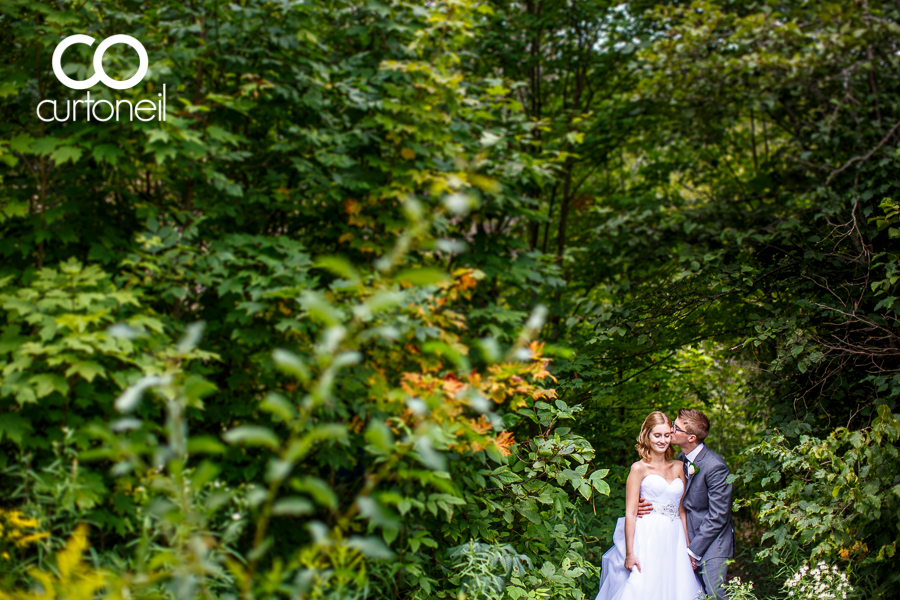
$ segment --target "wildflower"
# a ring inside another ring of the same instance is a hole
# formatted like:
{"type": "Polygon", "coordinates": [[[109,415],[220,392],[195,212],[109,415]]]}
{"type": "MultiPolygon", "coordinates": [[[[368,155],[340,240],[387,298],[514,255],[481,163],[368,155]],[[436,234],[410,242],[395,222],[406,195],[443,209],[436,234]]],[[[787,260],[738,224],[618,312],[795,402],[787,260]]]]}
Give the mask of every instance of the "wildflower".
{"type": "Polygon", "coordinates": [[[788,590],[788,596],[800,600],[821,600],[840,597],[842,600],[846,600],[847,594],[852,588],[847,581],[847,575],[841,572],[837,565],[829,565],[824,562],[820,562],[814,566],[804,565],[797,570],[794,575],[785,581],[784,585],[788,590]]]}

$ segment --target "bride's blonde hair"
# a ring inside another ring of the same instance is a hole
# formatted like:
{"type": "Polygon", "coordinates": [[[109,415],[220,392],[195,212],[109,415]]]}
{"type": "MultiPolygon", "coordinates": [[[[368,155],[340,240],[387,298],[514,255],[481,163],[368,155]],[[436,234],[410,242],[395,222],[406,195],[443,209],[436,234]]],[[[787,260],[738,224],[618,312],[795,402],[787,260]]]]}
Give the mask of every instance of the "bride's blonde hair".
{"type": "MultiPolygon", "coordinates": [[[[654,411],[647,416],[644,421],[640,432],[637,438],[636,450],[642,459],[649,460],[651,456],[651,451],[650,434],[652,429],[657,426],[663,424],[667,425],[671,429],[672,425],[670,419],[663,413],[659,411],[654,411]]],[[[666,449],[665,460],[673,460],[675,453],[674,448],[671,443],[666,449]]]]}

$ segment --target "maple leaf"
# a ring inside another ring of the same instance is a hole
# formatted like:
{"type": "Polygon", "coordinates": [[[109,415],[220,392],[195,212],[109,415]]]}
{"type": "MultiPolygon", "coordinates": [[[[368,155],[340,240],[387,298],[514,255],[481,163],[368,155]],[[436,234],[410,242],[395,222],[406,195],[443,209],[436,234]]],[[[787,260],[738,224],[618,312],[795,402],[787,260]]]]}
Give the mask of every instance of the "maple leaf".
{"type": "Polygon", "coordinates": [[[444,381],[442,386],[445,392],[456,395],[454,394],[466,386],[458,380],[453,374],[449,374],[444,377],[444,381]]]}
{"type": "Polygon", "coordinates": [[[509,448],[515,444],[514,436],[511,432],[506,431],[502,432],[493,440],[498,449],[503,456],[508,456],[512,453],[509,448]]]}
{"type": "Polygon", "coordinates": [[[492,424],[486,419],[484,415],[481,415],[478,420],[469,419],[469,424],[472,429],[478,433],[482,435],[493,429],[492,424]]]}
{"type": "Polygon", "coordinates": [[[520,397],[510,402],[510,410],[515,411],[520,408],[524,408],[528,407],[528,402],[526,397],[520,397]]]}

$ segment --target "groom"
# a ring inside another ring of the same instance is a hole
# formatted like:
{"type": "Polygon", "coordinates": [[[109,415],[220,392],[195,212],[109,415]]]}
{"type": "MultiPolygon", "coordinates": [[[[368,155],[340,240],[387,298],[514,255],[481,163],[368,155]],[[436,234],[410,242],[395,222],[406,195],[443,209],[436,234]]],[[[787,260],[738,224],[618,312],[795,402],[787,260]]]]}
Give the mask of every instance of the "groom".
{"type": "MultiPolygon", "coordinates": [[[[677,458],[683,461],[687,480],[683,503],[687,516],[687,525],[690,542],[688,549],[692,564],[699,572],[706,594],[721,600],[728,600],[723,588],[727,575],[727,562],[734,554],[734,530],[731,516],[732,500],[732,485],[726,481],[730,471],[722,457],[705,446],[703,442],[709,433],[710,423],[705,414],[700,411],[691,409],[681,409],[674,423],[671,441],[683,450],[677,458]]],[[[638,510],[639,517],[649,513],[653,505],[641,498],[638,510]]]]}

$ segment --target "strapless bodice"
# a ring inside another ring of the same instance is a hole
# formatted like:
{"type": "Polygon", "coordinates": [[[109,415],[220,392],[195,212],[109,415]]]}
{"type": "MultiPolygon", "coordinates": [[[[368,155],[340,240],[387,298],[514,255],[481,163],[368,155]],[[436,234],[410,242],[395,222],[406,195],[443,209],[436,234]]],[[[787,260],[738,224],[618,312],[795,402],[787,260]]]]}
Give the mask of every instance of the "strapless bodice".
{"type": "Polygon", "coordinates": [[[652,474],[646,476],[641,483],[641,495],[644,499],[653,503],[654,505],[670,503],[677,507],[680,503],[684,490],[684,484],[681,478],[677,478],[671,482],[667,482],[665,478],[656,474],[652,474]]]}

